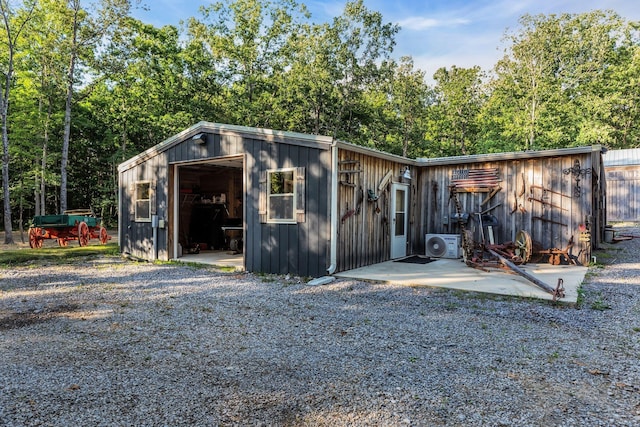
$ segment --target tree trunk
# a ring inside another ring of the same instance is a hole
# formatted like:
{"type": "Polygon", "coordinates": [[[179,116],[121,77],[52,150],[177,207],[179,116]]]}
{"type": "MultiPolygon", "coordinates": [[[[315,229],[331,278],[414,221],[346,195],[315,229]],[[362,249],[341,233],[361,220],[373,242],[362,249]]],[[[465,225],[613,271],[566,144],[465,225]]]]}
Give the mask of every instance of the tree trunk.
{"type": "Polygon", "coordinates": [[[9,74],[7,74],[6,89],[5,87],[4,95],[1,100],[2,130],[3,151],[2,164],[3,199],[4,217],[5,244],[14,244],[12,229],[11,209],[9,185],[9,145],[7,127],[8,98],[10,79],[9,74]]]}
{"type": "Polygon", "coordinates": [[[24,184],[23,180],[24,174],[21,174],[20,189],[19,213],[19,221],[18,225],[19,225],[20,240],[23,244],[25,242],[24,233],[23,218],[24,220],[24,198],[23,194],[24,188],[24,184]]]}
{"type": "Polygon", "coordinates": [[[12,229],[12,224],[9,175],[9,154],[8,123],[7,117],[8,115],[10,88],[13,71],[13,50],[10,42],[8,71],[7,71],[4,90],[0,94],[0,113],[2,125],[2,142],[3,146],[2,167],[3,197],[4,224],[5,238],[4,244],[14,244],[12,229]]]}
{"type": "Polygon", "coordinates": [[[0,93],[0,118],[2,129],[2,143],[3,147],[2,166],[4,224],[5,234],[5,244],[13,244],[12,216],[11,208],[9,174],[9,151],[8,122],[10,91],[13,74],[15,47],[21,32],[31,17],[35,4],[27,11],[25,17],[13,36],[10,24],[12,14],[9,8],[9,3],[2,1],[0,5],[5,30],[6,38],[4,42],[8,46],[7,59],[7,71],[5,77],[5,86],[0,93]]]}
{"type": "Polygon", "coordinates": [[[48,118],[46,127],[45,125],[44,140],[42,154],[41,166],[40,183],[40,209],[41,215],[46,215],[46,174],[47,158],[48,136],[48,118]]]}
{"type": "Polygon", "coordinates": [[[63,144],[61,156],[61,169],[60,192],[60,214],[67,210],[67,167],[70,141],[71,123],[71,105],[74,89],[74,77],[77,54],[78,16],[80,8],[80,0],[73,0],[73,7],[74,11],[73,20],[73,31],[69,65],[68,73],[67,77],[68,81],[65,109],[63,144]]]}

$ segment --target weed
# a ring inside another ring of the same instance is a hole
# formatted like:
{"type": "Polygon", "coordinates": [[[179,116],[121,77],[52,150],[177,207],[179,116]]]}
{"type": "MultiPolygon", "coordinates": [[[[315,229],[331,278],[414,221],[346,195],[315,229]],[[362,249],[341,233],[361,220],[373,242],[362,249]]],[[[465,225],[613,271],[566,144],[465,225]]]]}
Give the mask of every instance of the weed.
{"type": "Polygon", "coordinates": [[[634,327],[633,326],[632,331],[636,332],[640,332],[640,327],[634,327]]]}
{"type": "Polygon", "coordinates": [[[460,304],[453,302],[450,301],[445,304],[445,309],[450,310],[454,310],[460,307],[460,304]]]}
{"type": "Polygon", "coordinates": [[[592,302],[591,307],[594,311],[595,310],[603,311],[611,308],[611,307],[605,300],[602,295],[603,294],[598,294],[597,298],[592,302]]]}

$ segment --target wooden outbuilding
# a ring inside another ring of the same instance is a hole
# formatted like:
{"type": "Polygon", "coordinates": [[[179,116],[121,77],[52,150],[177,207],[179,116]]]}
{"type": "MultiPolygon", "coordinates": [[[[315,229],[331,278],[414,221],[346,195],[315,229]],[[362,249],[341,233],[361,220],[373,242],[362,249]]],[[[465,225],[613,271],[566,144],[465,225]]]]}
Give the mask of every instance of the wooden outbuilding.
{"type": "MultiPolygon", "coordinates": [[[[591,248],[597,246],[604,222],[603,189],[604,180],[600,146],[545,151],[413,160],[321,136],[204,122],[200,122],[119,165],[119,239],[121,252],[142,259],[176,259],[192,251],[231,251],[241,254],[243,266],[247,271],[317,277],[428,251],[426,237],[433,234],[453,235],[460,233],[458,214],[469,214],[468,227],[480,236],[480,229],[473,226],[473,215],[489,208],[491,238],[498,242],[513,239],[518,229],[525,229],[545,247],[562,247],[574,236],[576,255],[583,263],[589,260],[591,248]],[[458,210],[451,198],[452,185],[456,188],[458,210]]],[[[488,233],[488,224],[483,224],[481,230],[488,233]]]]}
{"type": "Polygon", "coordinates": [[[413,242],[415,251],[421,250],[428,243],[421,238],[428,234],[459,234],[461,225],[458,216],[462,216],[463,227],[470,231],[474,240],[498,244],[516,241],[519,231],[524,230],[529,235],[537,250],[542,251],[570,249],[569,254],[585,266],[591,259],[591,251],[602,241],[606,219],[605,193],[606,189],[601,145],[594,146],[549,150],[488,154],[417,160],[421,171],[419,186],[418,216],[422,219],[413,242]]]}
{"type": "Polygon", "coordinates": [[[616,222],[626,221],[629,222],[636,222],[640,220],[640,148],[632,149],[610,150],[604,154],[604,166],[606,174],[607,214],[607,221],[616,222]]]}
{"type": "MultiPolygon", "coordinates": [[[[375,206],[366,200],[367,182],[374,181],[377,187],[388,172],[404,170],[411,160],[337,141],[327,137],[238,126],[201,122],[119,165],[119,239],[122,252],[141,259],[175,259],[192,250],[234,250],[242,253],[244,267],[247,271],[315,276],[390,259],[392,255],[388,227],[388,214],[375,213],[370,224],[364,225],[362,220],[375,206]]],[[[403,250],[392,256],[405,256],[409,227],[405,223],[403,250]]],[[[386,177],[386,192],[397,181],[398,175],[386,177]]],[[[404,203],[408,205],[408,194],[404,193],[404,203]]]]}

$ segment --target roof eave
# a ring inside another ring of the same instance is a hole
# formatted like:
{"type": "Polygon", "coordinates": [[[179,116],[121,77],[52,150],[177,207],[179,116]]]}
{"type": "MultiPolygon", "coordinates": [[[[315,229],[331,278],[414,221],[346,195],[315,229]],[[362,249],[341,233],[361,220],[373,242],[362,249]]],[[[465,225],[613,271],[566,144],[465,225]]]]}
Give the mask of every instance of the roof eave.
{"type": "Polygon", "coordinates": [[[122,172],[151,158],[158,155],[174,146],[199,133],[208,132],[221,135],[230,134],[262,139],[269,142],[286,143],[308,146],[323,149],[328,149],[333,142],[333,138],[320,135],[313,135],[293,132],[277,131],[268,129],[224,124],[202,121],[170,137],[156,145],[133,157],[125,161],[118,166],[118,171],[122,172]]]}
{"type": "Polygon", "coordinates": [[[371,148],[354,144],[344,141],[339,140],[336,144],[339,148],[375,157],[382,159],[404,164],[412,165],[416,165],[416,161],[412,159],[378,150],[371,148]]]}
{"type": "Polygon", "coordinates": [[[419,166],[432,166],[476,163],[511,160],[527,159],[545,157],[556,157],[579,154],[586,154],[594,152],[602,152],[602,145],[597,145],[548,150],[513,152],[509,152],[459,156],[432,158],[418,158],[416,161],[419,166]]]}

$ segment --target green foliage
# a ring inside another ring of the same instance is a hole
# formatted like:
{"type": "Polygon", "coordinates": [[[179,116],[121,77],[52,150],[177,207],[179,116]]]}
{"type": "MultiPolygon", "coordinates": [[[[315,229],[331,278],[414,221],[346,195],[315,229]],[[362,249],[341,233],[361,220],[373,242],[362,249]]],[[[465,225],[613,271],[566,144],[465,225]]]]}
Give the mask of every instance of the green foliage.
{"type": "Polygon", "coordinates": [[[628,82],[638,78],[639,67],[632,59],[638,48],[638,35],[618,16],[610,12],[595,11],[582,14],[523,16],[520,21],[520,28],[515,32],[506,34],[505,39],[509,44],[504,57],[495,67],[495,76],[488,84],[490,96],[483,108],[481,145],[486,149],[496,143],[508,150],[544,149],[601,143],[615,147],[628,147],[630,132],[637,139],[637,130],[629,126],[630,120],[637,120],[637,90],[629,92],[628,82]]]}
{"type": "Polygon", "coordinates": [[[442,68],[437,71],[434,76],[436,83],[434,90],[435,101],[429,111],[429,129],[426,135],[428,139],[434,142],[440,151],[433,154],[440,156],[466,155],[476,153],[475,146],[478,134],[478,117],[483,102],[482,81],[483,76],[479,67],[464,69],[453,66],[449,70],[442,68]]]}

